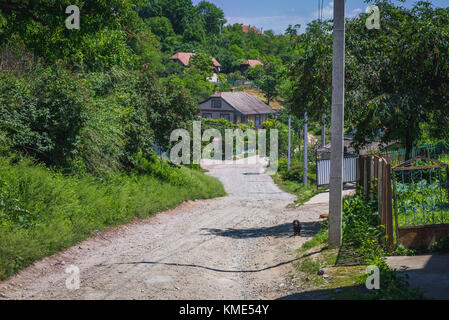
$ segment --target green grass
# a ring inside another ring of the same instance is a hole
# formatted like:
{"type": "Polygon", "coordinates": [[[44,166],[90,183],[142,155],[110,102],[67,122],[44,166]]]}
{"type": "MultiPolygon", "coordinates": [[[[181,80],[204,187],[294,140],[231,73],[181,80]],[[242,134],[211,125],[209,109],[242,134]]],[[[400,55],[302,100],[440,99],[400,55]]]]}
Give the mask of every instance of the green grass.
{"type": "Polygon", "coordinates": [[[10,159],[0,158],[0,280],[5,279],[37,260],[69,247],[91,236],[93,230],[102,230],[108,226],[114,226],[130,222],[135,218],[146,218],[158,212],[173,208],[184,201],[224,196],[226,192],[219,181],[198,171],[180,167],[176,168],[165,164],[159,164],[158,175],[169,175],[169,180],[156,176],[133,173],[128,174],[116,173],[98,178],[88,175],[80,177],[68,176],[45,167],[30,160],[19,161],[15,163],[10,159]]]}
{"type": "Polygon", "coordinates": [[[312,239],[305,242],[299,250],[299,252],[304,252],[313,248],[321,245],[327,243],[328,239],[328,232],[327,228],[324,228],[318,231],[318,232],[312,239]]]}
{"type": "Polygon", "coordinates": [[[276,174],[272,175],[273,181],[278,185],[280,189],[284,191],[298,196],[297,200],[292,204],[290,206],[298,207],[306,202],[319,193],[320,193],[316,185],[310,183],[305,187],[302,182],[290,181],[283,180],[280,174],[276,174]]]}

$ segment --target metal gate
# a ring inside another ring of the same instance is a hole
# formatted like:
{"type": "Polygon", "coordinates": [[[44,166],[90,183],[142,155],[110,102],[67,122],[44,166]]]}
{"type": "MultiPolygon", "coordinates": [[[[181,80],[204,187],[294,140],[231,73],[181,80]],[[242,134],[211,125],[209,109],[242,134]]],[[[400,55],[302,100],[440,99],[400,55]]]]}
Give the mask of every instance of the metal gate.
{"type": "MultiPolygon", "coordinates": [[[[328,185],[330,182],[330,159],[323,159],[321,160],[317,160],[317,186],[324,185],[328,185]]],[[[356,171],[357,163],[357,157],[345,157],[344,162],[343,181],[344,183],[349,182],[356,182],[357,177],[357,169],[356,171]]]]}

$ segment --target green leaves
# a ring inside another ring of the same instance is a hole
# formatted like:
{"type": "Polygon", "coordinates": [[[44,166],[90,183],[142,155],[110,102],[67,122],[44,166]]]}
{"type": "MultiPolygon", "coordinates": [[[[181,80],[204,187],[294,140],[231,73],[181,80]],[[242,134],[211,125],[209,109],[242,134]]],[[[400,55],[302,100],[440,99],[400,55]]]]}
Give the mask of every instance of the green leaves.
{"type": "MultiPolygon", "coordinates": [[[[447,35],[449,31],[449,9],[439,9],[432,6],[427,2],[417,2],[411,10],[393,4],[389,1],[379,0],[374,2],[380,9],[382,21],[380,30],[368,30],[364,24],[368,15],[364,14],[357,18],[347,21],[346,48],[346,89],[345,110],[347,131],[355,132],[355,145],[359,147],[377,139],[387,142],[400,141],[410,152],[414,142],[422,136],[421,123],[431,123],[435,126],[447,128],[449,112],[449,43],[447,35]],[[444,125],[441,119],[446,120],[444,125]]],[[[322,23],[313,22],[307,27],[307,32],[295,37],[297,58],[292,67],[291,78],[294,85],[290,101],[297,116],[307,111],[312,119],[319,121],[323,113],[329,114],[331,106],[332,70],[332,26],[329,20],[322,23]]],[[[435,138],[446,136],[448,130],[437,130],[435,138]]]]}
{"type": "Polygon", "coordinates": [[[69,76],[67,71],[56,66],[46,68],[38,66],[32,72],[21,79],[15,77],[4,72],[0,74],[0,130],[6,132],[8,143],[12,148],[34,155],[49,164],[62,164],[72,154],[79,142],[79,132],[85,121],[84,110],[87,96],[84,87],[80,81],[69,76]]]}

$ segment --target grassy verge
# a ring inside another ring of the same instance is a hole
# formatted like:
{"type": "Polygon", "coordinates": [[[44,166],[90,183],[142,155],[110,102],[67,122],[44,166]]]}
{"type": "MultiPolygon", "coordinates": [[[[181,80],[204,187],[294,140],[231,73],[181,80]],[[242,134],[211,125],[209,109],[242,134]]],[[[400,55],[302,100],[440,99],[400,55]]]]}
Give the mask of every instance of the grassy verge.
{"type": "Polygon", "coordinates": [[[280,189],[284,191],[298,196],[296,201],[289,206],[293,207],[297,207],[303,204],[320,192],[315,184],[309,184],[305,187],[302,182],[296,181],[283,180],[281,175],[277,173],[277,174],[272,175],[273,181],[278,185],[280,189]]]}
{"type": "Polygon", "coordinates": [[[332,299],[366,299],[370,300],[383,299],[423,299],[422,293],[417,290],[409,288],[407,278],[388,268],[385,259],[387,253],[384,247],[383,238],[377,223],[377,203],[364,201],[359,195],[345,197],[343,217],[343,246],[338,249],[329,249],[327,245],[328,237],[328,230],[325,225],[311,240],[307,242],[297,251],[298,259],[294,264],[296,274],[292,275],[303,287],[304,291],[315,293],[321,298],[332,299]],[[380,290],[367,290],[365,283],[368,276],[365,268],[370,265],[376,265],[380,271],[380,290]]]}
{"type": "Polygon", "coordinates": [[[224,189],[219,181],[198,171],[180,167],[173,167],[160,160],[152,164],[147,163],[141,166],[145,171],[150,169],[155,174],[132,173],[128,174],[116,173],[99,178],[87,175],[79,177],[65,175],[45,167],[30,160],[14,161],[8,158],[0,158],[0,280],[5,279],[36,260],[67,248],[91,236],[93,230],[101,230],[108,226],[113,226],[129,222],[136,217],[144,218],[161,211],[172,208],[187,200],[211,198],[225,195],[224,189]]]}

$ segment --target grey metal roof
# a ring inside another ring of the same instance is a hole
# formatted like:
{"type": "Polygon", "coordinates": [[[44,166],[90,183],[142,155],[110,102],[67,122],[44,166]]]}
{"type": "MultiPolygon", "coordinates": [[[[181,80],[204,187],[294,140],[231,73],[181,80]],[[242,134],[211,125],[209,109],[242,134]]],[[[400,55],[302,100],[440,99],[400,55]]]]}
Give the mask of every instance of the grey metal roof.
{"type": "Polygon", "coordinates": [[[220,97],[224,99],[224,100],[238,111],[245,115],[258,114],[272,114],[276,113],[268,105],[258,98],[252,95],[245,92],[221,92],[213,95],[209,98],[215,98],[220,97]]]}

